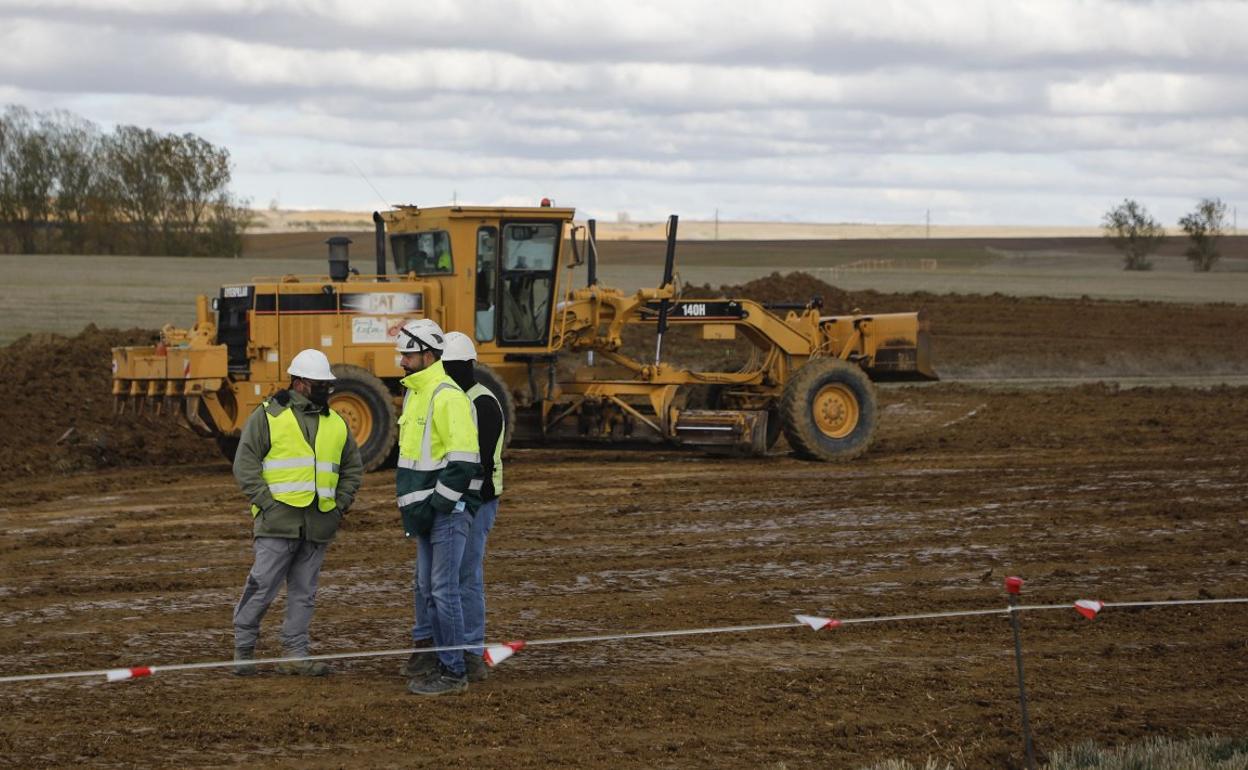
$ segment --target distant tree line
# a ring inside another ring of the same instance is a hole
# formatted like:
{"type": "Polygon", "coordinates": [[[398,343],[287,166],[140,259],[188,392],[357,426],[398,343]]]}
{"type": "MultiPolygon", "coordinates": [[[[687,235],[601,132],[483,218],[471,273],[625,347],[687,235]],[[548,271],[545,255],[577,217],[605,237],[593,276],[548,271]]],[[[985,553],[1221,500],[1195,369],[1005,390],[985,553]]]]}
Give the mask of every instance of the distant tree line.
{"type": "MultiPolygon", "coordinates": [[[[1105,236],[1123,255],[1125,270],[1149,270],[1153,267],[1149,258],[1160,246],[1165,234],[1163,225],[1150,215],[1142,205],[1129,198],[1105,213],[1102,224],[1105,236]]],[[[1195,271],[1208,272],[1220,258],[1219,241],[1227,232],[1227,205],[1218,198],[1201,199],[1193,211],[1183,216],[1178,223],[1191,242],[1185,253],[1195,271]]]]}
{"type": "Polygon", "coordinates": [[[237,200],[228,190],[231,174],[229,152],[193,134],[166,134],[134,126],[119,126],[107,134],[92,123],[69,112],[34,112],[18,106],[8,106],[0,116],[0,252],[33,253],[95,253],[188,256],[212,255],[233,256],[241,252],[241,237],[252,215],[245,201],[237,200]]]}

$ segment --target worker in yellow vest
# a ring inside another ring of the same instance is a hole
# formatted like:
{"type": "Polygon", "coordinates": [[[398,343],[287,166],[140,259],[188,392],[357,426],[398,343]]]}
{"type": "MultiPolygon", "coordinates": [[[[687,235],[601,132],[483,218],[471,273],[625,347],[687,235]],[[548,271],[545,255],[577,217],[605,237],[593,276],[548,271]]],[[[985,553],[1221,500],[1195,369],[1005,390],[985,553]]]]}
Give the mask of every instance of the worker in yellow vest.
{"type": "MultiPolygon", "coordinates": [[[[289,388],[264,401],[249,418],[242,432],[233,467],[236,479],[252,505],[254,562],[234,614],[236,675],[256,674],[256,667],[246,662],[253,659],[261,621],[283,583],[287,586],[286,612],[280,635],[285,657],[308,657],[309,649],[308,629],[313,615],[319,573],[328,547],[362,483],[363,469],[357,445],[343,418],[327,406],[335,378],[327,357],[320,350],[306,349],[294,356],[287,370],[291,378],[289,388]]],[[[317,676],[329,673],[329,665],[319,661],[295,661],[277,665],[278,673],[317,676]]]]}
{"type": "Polygon", "coordinates": [[[460,569],[460,591],[464,617],[465,644],[475,646],[464,654],[469,683],[483,681],[488,677],[489,669],[483,658],[486,620],[486,600],[484,588],[484,563],[487,540],[495,522],[503,487],[502,451],[505,443],[506,429],[504,412],[496,395],[476,378],[477,354],[472,339],[462,333],[453,331],[446,334],[446,344],[442,359],[444,367],[452,380],[464,390],[473,404],[478,432],[482,474],[470,484],[469,495],[477,498],[468,539],[460,569]]]}
{"type": "MultiPolygon", "coordinates": [[[[417,622],[413,629],[413,647],[452,647],[464,645],[464,621],[459,591],[459,571],[474,509],[470,508],[469,487],[480,474],[478,439],[471,403],[465,393],[448,377],[440,360],[445,343],[442,329],[430,319],[421,319],[407,322],[399,331],[395,343],[406,376],[400,381],[407,391],[399,424],[399,453],[396,476],[397,502],[406,534],[418,542],[414,598],[417,622]],[[418,638],[427,617],[429,638],[418,638]]],[[[461,694],[468,686],[463,651],[458,649],[429,654],[413,653],[401,671],[409,678],[408,691],[417,695],[461,694]]]]}

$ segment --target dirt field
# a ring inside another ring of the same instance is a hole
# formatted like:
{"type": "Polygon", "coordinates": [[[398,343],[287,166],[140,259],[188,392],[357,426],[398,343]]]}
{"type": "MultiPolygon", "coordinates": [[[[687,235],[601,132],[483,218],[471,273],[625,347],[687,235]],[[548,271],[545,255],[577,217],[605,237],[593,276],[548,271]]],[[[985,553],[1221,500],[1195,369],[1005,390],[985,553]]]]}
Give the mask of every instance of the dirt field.
{"type": "MultiPolygon", "coordinates": [[[[813,465],[782,454],[759,460],[725,460],[687,452],[512,450],[506,494],[487,565],[491,640],[787,622],[795,612],[846,618],[1002,606],[1002,578],[1023,575],[1029,604],[1248,596],[1248,388],[1120,388],[1103,384],[1053,390],[940,384],[883,389],[881,429],[872,452],[849,465],[813,465]]],[[[271,674],[241,681],[222,671],[171,673],[122,684],[77,681],[0,686],[0,763],[16,766],[607,767],[857,767],[888,758],[940,758],[960,767],[1018,767],[1021,742],[1008,621],[995,617],[854,626],[817,634],[806,629],[529,648],[460,698],[426,701],[405,694],[397,658],[343,663],[324,681],[294,681],[271,674]]],[[[0,485],[0,675],[222,659],[231,651],[230,612],[250,562],[247,517],[226,465],[210,444],[108,416],[106,347],[144,334],[88,331],[76,339],[28,339],[0,351],[0,388],[9,435],[0,452],[10,479],[0,485]]],[[[1091,738],[1108,746],[1152,735],[1243,734],[1248,718],[1248,605],[1108,610],[1091,623],[1068,611],[1023,616],[1032,723],[1040,753],[1091,738]]],[[[942,296],[834,296],[881,310],[926,307],[937,326],[938,368],[947,373],[1171,373],[1211,367],[1248,372],[1248,306],[942,296]]],[[[389,473],[371,474],[323,573],[314,633],[317,652],[402,647],[410,620],[411,549],[398,532],[389,473]]],[[[262,653],[275,653],[278,604],[268,620],[262,653]]]]}

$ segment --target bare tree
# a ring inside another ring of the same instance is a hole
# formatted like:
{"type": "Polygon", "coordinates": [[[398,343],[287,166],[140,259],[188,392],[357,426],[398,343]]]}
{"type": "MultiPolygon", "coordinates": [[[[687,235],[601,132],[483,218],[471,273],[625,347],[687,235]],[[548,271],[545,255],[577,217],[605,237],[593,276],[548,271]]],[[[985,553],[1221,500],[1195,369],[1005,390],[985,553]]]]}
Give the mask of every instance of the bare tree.
{"type": "Polygon", "coordinates": [[[182,252],[196,255],[208,253],[207,219],[210,211],[218,203],[218,199],[225,191],[230,178],[229,150],[216,147],[202,138],[189,133],[169,138],[170,214],[177,223],[183,242],[182,252]]]}
{"type": "Polygon", "coordinates": [[[15,236],[18,252],[27,254],[36,253],[38,249],[37,234],[48,230],[51,211],[51,198],[54,180],[51,158],[51,147],[46,135],[40,130],[34,115],[24,108],[11,105],[0,119],[5,126],[0,131],[0,152],[3,156],[0,160],[0,222],[15,236]]]}
{"type": "Polygon", "coordinates": [[[254,216],[247,201],[239,201],[222,191],[210,206],[204,236],[204,245],[207,253],[216,255],[238,257],[242,252],[242,235],[252,223],[254,216]]]}
{"type": "Polygon", "coordinates": [[[193,134],[167,135],[135,126],[122,126],[106,136],[93,124],[67,112],[37,113],[13,105],[0,114],[0,248],[32,253],[63,248],[74,252],[99,251],[178,255],[237,254],[251,215],[246,202],[237,200],[228,191],[231,173],[229,152],[193,134]]]}
{"type": "Polygon", "coordinates": [[[163,138],[152,130],[131,126],[119,126],[105,142],[105,160],[109,178],[108,183],[118,221],[133,235],[135,249],[141,254],[149,255],[165,252],[166,245],[162,233],[169,194],[169,183],[163,138]]]}
{"type": "Polygon", "coordinates": [[[1152,265],[1148,258],[1159,246],[1165,234],[1160,222],[1151,217],[1143,206],[1131,199],[1125,199],[1122,203],[1104,214],[1102,225],[1106,238],[1123,254],[1125,270],[1150,270],[1152,265]]]}
{"type": "Polygon", "coordinates": [[[1194,211],[1179,219],[1179,225],[1191,240],[1192,244],[1185,253],[1196,271],[1207,272],[1220,257],[1218,242],[1225,233],[1227,205],[1218,198],[1206,199],[1201,200],[1194,211]]]}
{"type": "Polygon", "coordinates": [[[53,207],[61,239],[67,251],[74,253],[85,253],[99,223],[108,214],[102,198],[100,173],[98,163],[100,151],[101,135],[94,124],[68,112],[57,112],[46,116],[41,122],[43,130],[49,139],[55,184],[53,207]]]}

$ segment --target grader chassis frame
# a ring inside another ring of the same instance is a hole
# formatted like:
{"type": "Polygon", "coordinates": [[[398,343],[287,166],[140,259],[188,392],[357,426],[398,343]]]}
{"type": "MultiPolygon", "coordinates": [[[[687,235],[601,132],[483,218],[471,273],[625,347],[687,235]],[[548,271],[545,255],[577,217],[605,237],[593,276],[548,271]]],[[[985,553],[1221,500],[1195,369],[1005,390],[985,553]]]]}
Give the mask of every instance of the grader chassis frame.
{"type": "Polygon", "coordinates": [[[575,225],[572,208],[538,207],[403,207],[375,216],[377,271],[366,275],[349,268],[346,238],[330,239],[330,274],[258,278],[244,285],[223,286],[216,298],[198,297],[195,324],[189,331],[166,326],[157,345],[113,349],[114,391],[121,411],[149,406],[178,415],[187,427],[212,438],[230,455],[246,417],[264,399],[286,385],[285,366],[306,346],[325,350],[340,380],[331,402],[353,429],[370,470],[392,457],[402,372],[393,351],[393,334],[409,318],[431,317],[448,330],[472,331],[479,353],[479,378],[496,392],[507,411],[512,438],[525,442],[603,441],[662,442],[764,454],[782,430],[799,455],[821,460],[846,459],[866,451],[877,421],[872,379],[933,379],[927,323],[918,313],[823,315],[818,299],[778,308],[746,299],[688,299],[679,297],[673,277],[677,219],[670,218],[663,279],[660,286],[629,294],[599,285],[593,223],[575,225]],[[706,342],[745,339],[755,354],[737,371],[694,371],[662,360],[663,337],[670,328],[695,327],[706,342]],[[654,327],[656,355],[646,363],[626,353],[625,328],[654,327]],[[569,289],[573,267],[587,263],[587,286],[569,289]],[[704,404],[689,406],[693,391],[702,391],[704,404]],[[399,274],[387,274],[387,256],[399,274]]]}

